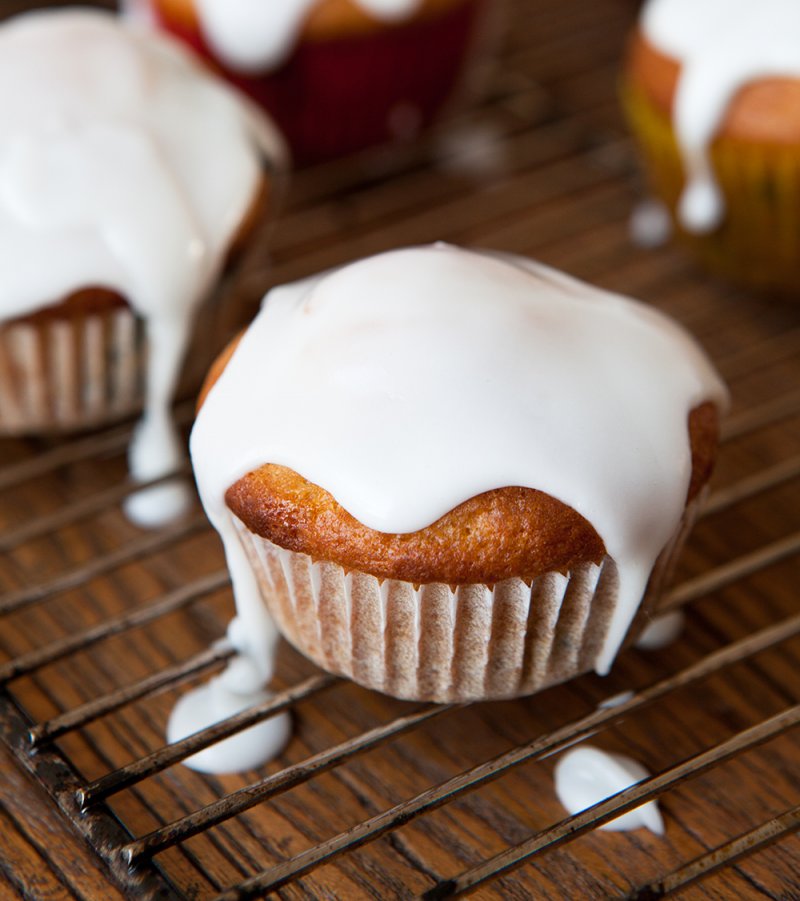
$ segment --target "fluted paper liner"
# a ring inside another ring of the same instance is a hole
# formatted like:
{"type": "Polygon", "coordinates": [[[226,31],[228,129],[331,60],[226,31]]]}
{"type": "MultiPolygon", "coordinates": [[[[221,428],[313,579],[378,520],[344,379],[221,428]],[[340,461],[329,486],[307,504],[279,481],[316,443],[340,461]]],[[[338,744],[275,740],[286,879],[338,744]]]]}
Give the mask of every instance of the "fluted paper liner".
{"type": "MultiPolygon", "coordinates": [[[[30,320],[24,319],[0,323],[0,435],[13,435],[34,432],[66,432],[86,429],[134,415],[142,409],[145,393],[147,358],[146,323],[128,307],[115,306],[101,311],[30,320]]],[[[192,341],[186,357],[178,392],[196,388],[204,377],[207,364],[221,348],[241,321],[241,303],[228,293],[222,302],[212,299],[202,304],[195,319],[192,341]]]]}
{"type": "MultiPolygon", "coordinates": [[[[723,137],[714,141],[709,151],[715,176],[725,198],[725,214],[721,226],[709,234],[693,234],[677,226],[678,237],[710,271],[741,284],[795,296],[800,294],[800,164],[799,148],[790,144],[773,144],[723,137]]],[[[627,82],[621,90],[628,121],[641,152],[650,186],[656,196],[666,204],[674,215],[685,181],[683,166],[671,121],[640,89],[627,82]]]]}
{"type": "MultiPolygon", "coordinates": [[[[437,583],[416,586],[408,582],[378,578],[282,548],[254,534],[234,517],[237,530],[257,577],[264,602],[286,639],[325,670],[354,679],[359,684],[400,698],[444,702],[514,697],[529,694],[592,669],[604,642],[617,599],[618,569],[609,556],[598,565],[584,564],[566,574],[552,571],[529,582],[514,577],[492,586],[475,584],[453,587],[437,583]]],[[[656,602],[693,520],[698,504],[688,506],[680,528],[658,559],[636,621],[643,627],[656,602]]]]}
{"type": "Polygon", "coordinates": [[[67,431],[90,427],[99,423],[132,414],[141,407],[143,392],[144,339],[142,323],[126,308],[112,308],[106,311],[71,317],[50,318],[37,322],[11,322],[0,327],[0,434],[16,434],[31,431],[67,431]]]}

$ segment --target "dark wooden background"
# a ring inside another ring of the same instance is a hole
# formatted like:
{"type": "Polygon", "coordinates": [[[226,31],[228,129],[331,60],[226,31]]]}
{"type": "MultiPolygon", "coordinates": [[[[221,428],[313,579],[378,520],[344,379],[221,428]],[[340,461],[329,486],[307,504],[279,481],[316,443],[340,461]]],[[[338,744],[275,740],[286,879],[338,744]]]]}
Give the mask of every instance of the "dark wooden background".
{"type": "MultiPolygon", "coordinates": [[[[271,249],[245,274],[238,288],[255,298],[265,287],[397,245],[443,240],[528,254],[594,282],[654,303],[684,322],[706,346],[732,388],[735,418],[797,392],[800,381],[800,306],[748,295],[707,278],[675,246],[647,252],[629,244],[626,221],[642,187],[614,91],[624,39],[637,11],[630,0],[513,0],[497,66],[487,72],[487,93],[471,112],[456,117],[450,133],[394,162],[377,155],[299,173],[276,226],[271,249]]],[[[204,898],[455,774],[583,715],[616,691],[641,688],[766,625],[798,612],[800,568],[796,554],[692,603],[683,639],[661,652],[626,651],[607,680],[590,675],[528,699],[457,710],[158,857],[167,876],[186,896],[204,898]]],[[[479,891],[480,898],[618,898],[799,803],[800,743],[795,730],[669,791],[661,801],[667,833],[593,833],[539,857],[479,891]]],[[[411,898],[563,818],[552,782],[553,759],[533,762],[286,887],[282,898],[411,898]]],[[[798,702],[800,643],[796,638],[666,698],[594,737],[595,745],[630,754],[657,773],[798,702]]],[[[227,588],[153,624],[110,639],[12,683],[10,692],[35,723],[197,653],[221,635],[234,609],[227,588]]],[[[120,898],[109,877],[43,793],[0,749],[0,897],[120,898]]],[[[173,546],[0,621],[0,662],[149,601],[223,565],[217,536],[205,529],[173,546]]],[[[800,485],[796,479],[704,520],[695,531],[678,576],[681,582],[800,530],[800,485]]],[[[0,559],[0,589],[36,584],[133,540],[140,534],[115,507],[21,545],[0,559]]],[[[86,779],[93,779],[160,746],[176,689],[128,706],[61,740],[59,746],[86,779]]],[[[414,708],[343,683],[297,707],[293,742],[264,772],[272,772],[414,708]]],[[[0,534],[116,484],[124,477],[124,459],[109,451],[0,491],[0,534]]],[[[137,836],[251,782],[260,774],[208,779],[177,766],[112,799],[111,807],[137,836]]],[[[795,835],[678,893],[684,899],[800,898],[800,843],[795,835]]],[[[719,489],[800,454],[800,400],[778,421],[724,443],[714,484],[719,489]]],[[[0,441],[0,468],[41,454],[53,441],[0,441]]],[[[284,646],[276,679],[280,688],[314,673],[314,667],[284,646]]],[[[3,13],[32,4],[5,1],[3,13]]]]}

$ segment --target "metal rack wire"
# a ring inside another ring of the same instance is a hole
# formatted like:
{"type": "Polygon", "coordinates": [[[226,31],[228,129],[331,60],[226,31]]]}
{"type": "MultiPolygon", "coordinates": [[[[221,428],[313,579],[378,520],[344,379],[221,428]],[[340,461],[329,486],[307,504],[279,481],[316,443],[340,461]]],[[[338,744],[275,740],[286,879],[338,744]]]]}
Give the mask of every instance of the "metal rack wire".
{"type": "MultiPolygon", "coordinates": [[[[103,803],[216,741],[337,687],[339,679],[316,673],[279,693],[269,701],[173,745],[163,747],[90,781],[79,775],[55,743],[65,735],[166,688],[178,686],[219,666],[232,652],[223,642],[182,662],[40,722],[31,722],[15,702],[14,682],[62,658],[75,655],[122,632],[151,624],[227,585],[227,573],[219,571],[169,592],[148,604],[14,657],[0,666],[0,720],[4,739],[108,864],[122,884],[139,897],[157,898],[173,892],[149,862],[164,850],[349,761],[436,718],[456,714],[457,706],[426,706],[338,743],[140,836],[130,835],[103,803]]],[[[610,698],[588,714],[469,769],[271,867],[217,896],[226,899],[253,897],[284,887],[314,868],[350,852],[503,775],[508,769],[543,759],[633,716],[667,695],[800,635],[800,612],[711,653],[683,669],[616,700],[610,698]]],[[[800,722],[800,704],[795,704],[579,814],[567,818],[430,889],[425,897],[442,898],[470,891],[534,857],[572,841],[646,800],[655,798],[727,760],[786,732],[800,722]]],[[[0,598],[0,614],[8,617],[129,562],[142,559],[205,528],[200,518],[193,518],[141,538],[41,584],[14,590],[0,598]]],[[[711,850],[631,895],[637,898],[659,897],[783,838],[800,828],[800,808],[796,805],[737,838],[711,850]]],[[[760,569],[800,554],[800,530],[677,585],[666,599],[665,608],[677,607],[743,580],[760,569]]],[[[134,488],[126,483],[26,522],[2,537],[6,551],[100,511],[110,502],[118,502],[134,488]]],[[[89,460],[125,435],[118,429],[0,470],[0,484],[16,484],[72,462],[89,460]]],[[[800,478],[800,457],[794,457],[713,494],[705,513],[714,516],[763,492],[800,478]]],[[[729,422],[726,436],[738,438],[800,413],[800,396],[785,396],[729,422]]]]}

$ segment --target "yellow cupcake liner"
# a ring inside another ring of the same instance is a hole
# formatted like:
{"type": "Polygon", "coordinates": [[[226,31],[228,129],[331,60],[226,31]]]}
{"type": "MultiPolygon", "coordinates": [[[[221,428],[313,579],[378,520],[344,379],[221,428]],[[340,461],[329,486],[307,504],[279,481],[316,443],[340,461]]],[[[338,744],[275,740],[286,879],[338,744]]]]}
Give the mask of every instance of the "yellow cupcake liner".
{"type": "MultiPolygon", "coordinates": [[[[585,564],[567,573],[549,572],[531,581],[514,578],[493,585],[473,584],[452,587],[441,583],[418,585],[398,580],[382,579],[282,548],[254,534],[234,516],[236,528],[258,582],[265,605],[286,639],[323,669],[347,677],[364,686],[399,698],[443,703],[508,698],[530,694],[593,669],[605,641],[617,601],[617,567],[608,555],[599,565],[585,564]]],[[[629,643],[651,618],[700,505],[698,498],[687,507],[678,531],[656,561],[645,596],[625,640],[629,643]]]]}
{"type": "Polygon", "coordinates": [[[621,91],[625,113],[641,154],[651,190],[670,209],[678,237],[706,268],[719,276],[745,286],[792,296],[800,295],[800,147],[751,142],[725,137],[717,139],[711,146],[710,157],[717,180],[725,199],[725,215],[722,225],[712,233],[699,235],[688,232],[677,222],[675,212],[685,181],[684,170],[670,119],[640,88],[624,82],[621,91]]]}

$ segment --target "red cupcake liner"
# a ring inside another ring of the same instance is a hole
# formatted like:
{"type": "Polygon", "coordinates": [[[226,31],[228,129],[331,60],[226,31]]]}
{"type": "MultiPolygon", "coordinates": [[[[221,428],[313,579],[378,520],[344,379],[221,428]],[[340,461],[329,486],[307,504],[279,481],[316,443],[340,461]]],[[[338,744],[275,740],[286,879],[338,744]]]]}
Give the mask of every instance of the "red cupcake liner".
{"type": "Polygon", "coordinates": [[[233,72],[220,64],[199,31],[168,19],[156,9],[154,14],[161,27],[181,38],[212,63],[228,79],[268,111],[289,142],[296,163],[302,165],[334,158],[372,146],[414,136],[416,131],[430,125],[461,84],[487,5],[487,0],[466,0],[437,17],[391,27],[370,35],[301,43],[286,63],[273,72],[249,76],[233,72]]]}

